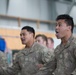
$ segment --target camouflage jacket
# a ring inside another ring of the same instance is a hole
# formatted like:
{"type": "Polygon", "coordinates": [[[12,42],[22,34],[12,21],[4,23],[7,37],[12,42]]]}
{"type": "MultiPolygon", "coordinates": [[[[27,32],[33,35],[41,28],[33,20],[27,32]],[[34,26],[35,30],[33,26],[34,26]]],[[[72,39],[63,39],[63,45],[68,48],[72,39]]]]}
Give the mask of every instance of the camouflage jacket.
{"type": "Polygon", "coordinates": [[[34,75],[39,69],[40,68],[36,65],[41,64],[45,64],[50,61],[52,54],[49,50],[48,52],[48,49],[46,47],[42,46],[39,44],[38,43],[34,43],[32,47],[30,48],[26,48],[23,50],[22,50],[18,53],[14,63],[12,67],[8,68],[6,68],[0,67],[0,75],[16,75],[19,71],[21,75],[34,75]]]}
{"type": "Polygon", "coordinates": [[[48,64],[44,65],[46,66],[44,67],[35,74],[36,75],[53,75],[51,74],[56,75],[72,75],[70,74],[76,75],[76,37],[75,39],[72,35],[65,46],[61,45],[63,44],[58,45],[54,52],[55,54],[55,55],[48,64]]]}
{"type": "MultiPolygon", "coordinates": [[[[55,50],[56,64],[57,62],[56,68],[54,72],[54,75],[71,75],[74,70],[75,70],[76,66],[76,37],[75,39],[72,35],[71,37],[68,41],[66,45],[63,46],[61,43],[55,50]]],[[[75,73],[75,75],[76,75],[76,74],[75,73]]]]}
{"type": "Polygon", "coordinates": [[[7,67],[8,65],[6,55],[2,52],[0,50],[0,66],[7,67]]]}

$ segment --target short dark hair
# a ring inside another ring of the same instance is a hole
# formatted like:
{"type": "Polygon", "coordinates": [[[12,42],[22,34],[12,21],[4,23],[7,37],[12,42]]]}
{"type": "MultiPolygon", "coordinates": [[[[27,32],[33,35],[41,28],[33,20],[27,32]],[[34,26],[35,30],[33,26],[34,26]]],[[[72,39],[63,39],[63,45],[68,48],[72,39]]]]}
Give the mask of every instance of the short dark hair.
{"type": "Polygon", "coordinates": [[[43,34],[39,34],[37,35],[36,35],[35,39],[38,37],[42,37],[43,40],[47,42],[47,37],[43,34]]]}
{"type": "Polygon", "coordinates": [[[73,18],[67,14],[61,14],[63,15],[59,15],[56,19],[56,21],[61,20],[59,19],[64,19],[67,24],[67,25],[72,27],[71,30],[72,34],[73,32],[74,25],[73,18]]]}
{"type": "Polygon", "coordinates": [[[24,30],[25,29],[29,32],[33,33],[35,37],[35,31],[33,27],[29,26],[25,26],[20,30],[24,30]]]}

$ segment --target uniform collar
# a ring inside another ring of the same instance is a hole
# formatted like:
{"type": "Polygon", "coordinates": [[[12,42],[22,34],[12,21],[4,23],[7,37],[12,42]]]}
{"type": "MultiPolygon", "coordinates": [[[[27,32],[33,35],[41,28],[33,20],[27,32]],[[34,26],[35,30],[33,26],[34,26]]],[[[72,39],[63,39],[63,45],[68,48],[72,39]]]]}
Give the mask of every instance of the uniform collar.
{"type": "Polygon", "coordinates": [[[65,45],[60,44],[61,47],[68,47],[72,41],[74,37],[73,36],[72,34],[65,45]]]}

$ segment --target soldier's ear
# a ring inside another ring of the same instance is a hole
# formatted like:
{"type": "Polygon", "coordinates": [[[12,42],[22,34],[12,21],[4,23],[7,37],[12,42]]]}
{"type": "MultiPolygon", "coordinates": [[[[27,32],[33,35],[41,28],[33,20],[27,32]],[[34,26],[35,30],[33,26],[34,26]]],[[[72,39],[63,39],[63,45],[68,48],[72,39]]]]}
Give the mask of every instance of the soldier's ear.
{"type": "Polygon", "coordinates": [[[70,31],[72,27],[70,26],[68,26],[68,28],[70,31]]]}
{"type": "Polygon", "coordinates": [[[35,36],[31,31],[30,33],[34,38],[35,36]]]}
{"type": "Polygon", "coordinates": [[[69,27],[70,31],[72,28],[70,25],[69,27]]]}

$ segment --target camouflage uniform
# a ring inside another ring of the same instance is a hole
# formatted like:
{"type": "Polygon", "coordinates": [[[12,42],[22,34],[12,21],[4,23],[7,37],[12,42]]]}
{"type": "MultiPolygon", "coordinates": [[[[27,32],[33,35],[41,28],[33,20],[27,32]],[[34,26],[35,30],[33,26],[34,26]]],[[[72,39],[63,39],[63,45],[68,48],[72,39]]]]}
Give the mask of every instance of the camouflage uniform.
{"type": "Polygon", "coordinates": [[[75,39],[72,35],[71,37],[68,41],[66,45],[64,46],[61,44],[58,46],[57,47],[55,50],[55,56],[52,61],[50,61],[49,65],[47,65],[41,70],[37,73],[34,75],[51,75],[51,73],[54,75],[72,75],[70,74],[76,75],[76,37],[75,39]],[[49,68],[49,66],[50,66],[50,67],[49,68]],[[54,67],[53,68],[53,66],[54,66],[54,67]]]}
{"type": "Polygon", "coordinates": [[[71,73],[75,70],[76,66],[76,37],[75,39],[72,35],[65,46],[64,47],[61,43],[55,50],[55,52],[57,63],[57,64],[56,68],[54,72],[54,75],[71,75],[71,73]]]}
{"type": "Polygon", "coordinates": [[[0,67],[0,75],[17,75],[17,74],[19,71],[21,75],[34,75],[39,69],[40,68],[36,65],[41,64],[45,64],[50,61],[52,54],[53,53],[48,52],[48,49],[46,47],[42,46],[39,44],[35,42],[31,48],[26,48],[23,50],[22,50],[18,53],[14,63],[12,67],[8,68],[6,68],[0,67]]]}
{"type": "Polygon", "coordinates": [[[0,66],[7,67],[8,66],[7,59],[4,53],[0,51],[0,66]]]}

